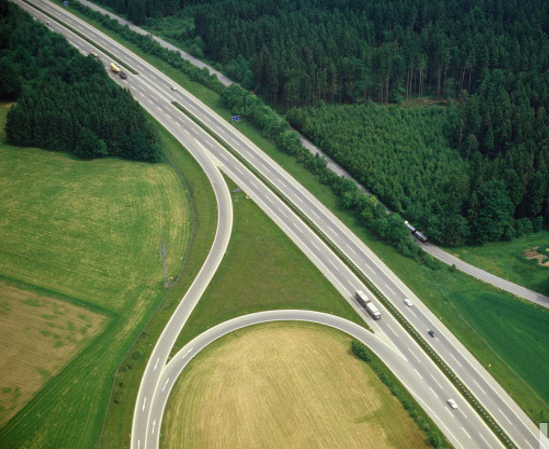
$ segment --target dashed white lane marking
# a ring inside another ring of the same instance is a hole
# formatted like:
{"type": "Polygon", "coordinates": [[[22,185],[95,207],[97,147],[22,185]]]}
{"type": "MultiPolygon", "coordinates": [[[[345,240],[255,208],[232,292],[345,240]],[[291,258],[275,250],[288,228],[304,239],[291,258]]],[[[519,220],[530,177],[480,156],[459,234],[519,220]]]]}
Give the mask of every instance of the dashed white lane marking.
{"type": "Polygon", "coordinates": [[[159,358],[157,358],[153,371],[156,371],[159,361],[159,358]]]}
{"type": "Polygon", "coordinates": [[[152,430],[151,434],[155,435],[154,434],[156,425],[156,418],[153,422],[152,426],[152,430]]]}
{"type": "Polygon", "coordinates": [[[430,387],[429,388],[436,397],[439,398],[438,394],[430,387]]]}
{"type": "Polygon", "coordinates": [[[335,269],[335,270],[339,272],[339,269],[334,262],[330,259],[329,262],[335,269]]]}
{"type": "Polygon", "coordinates": [[[423,380],[423,378],[420,373],[419,373],[417,369],[414,368],[414,369],[419,377],[423,380]]]}
{"type": "Polygon", "coordinates": [[[415,359],[419,362],[421,362],[421,361],[416,355],[414,351],[408,347],[409,352],[411,353],[414,358],[417,358],[415,359]]]}
{"type": "Polygon", "coordinates": [[[511,425],[513,425],[513,423],[512,422],[502,410],[498,408],[499,412],[504,416],[511,425]]]}
{"type": "Polygon", "coordinates": [[[473,381],[478,387],[485,395],[487,394],[481,386],[474,380],[473,381]]]}
{"type": "Polygon", "coordinates": [[[443,389],[439,382],[437,381],[433,375],[431,375],[432,378],[438,386],[442,389],[443,389]]]}
{"type": "Polygon", "coordinates": [[[358,255],[348,244],[347,248],[353,255],[358,256],[358,255]]]}
{"type": "Polygon", "coordinates": [[[146,406],[146,402],[147,398],[145,396],[142,408],[142,410],[143,412],[146,406]]]}
{"type": "Polygon", "coordinates": [[[478,435],[482,438],[482,440],[486,443],[487,447],[490,447],[489,443],[488,443],[484,437],[479,433],[478,435]]]}
{"type": "Polygon", "coordinates": [[[463,367],[461,363],[450,353],[449,354],[456,362],[460,367],[463,367]]]}
{"type": "Polygon", "coordinates": [[[462,427],[461,427],[464,433],[471,439],[471,437],[466,430],[462,427]]]}
{"type": "Polygon", "coordinates": [[[385,284],[385,287],[394,295],[396,295],[394,291],[391,287],[388,286],[390,285],[385,284]]]}
{"type": "Polygon", "coordinates": [[[190,348],[182,357],[183,358],[187,356],[192,350],[194,348],[190,348]]]}
{"type": "Polygon", "coordinates": [[[170,379],[168,378],[165,383],[161,391],[164,392],[164,391],[168,384],[170,379]]]}

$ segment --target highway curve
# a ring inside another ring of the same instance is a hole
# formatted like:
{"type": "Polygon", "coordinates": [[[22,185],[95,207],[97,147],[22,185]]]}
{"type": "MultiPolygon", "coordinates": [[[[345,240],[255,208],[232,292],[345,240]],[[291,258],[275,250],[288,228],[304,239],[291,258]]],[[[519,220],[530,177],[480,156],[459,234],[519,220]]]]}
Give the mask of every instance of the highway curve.
{"type": "MultiPolygon", "coordinates": [[[[106,49],[122,62],[138,71],[139,75],[130,75],[128,81],[113,77],[118,83],[131,90],[136,100],[185,145],[203,166],[212,169],[214,189],[229,197],[224,182],[211,162],[220,166],[282,229],[325,275],[364,319],[369,319],[353,300],[355,290],[366,288],[355,274],[309,226],[277,195],[226,148],[173,106],[173,100],[178,102],[230,145],[303,213],[358,267],[364,272],[417,331],[425,335],[428,329],[436,330],[436,338],[426,337],[433,348],[520,447],[535,447],[537,436],[535,426],[512,399],[470,353],[394,273],[339,220],[313,196],[251,142],[202,103],[180,88],[176,93],[170,90],[173,81],[119,44],[49,1],[33,0],[38,5],[106,49]],[[404,305],[403,298],[412,298],[415,305],[412,309],[404,305]]],[[[379,304],[383,317],[382,321],[369,321],[377,337],[402,356],[408,365],[407,377],[421,384],[422,399],[427,412],[455,446],[467,449],[474,447],[501,447],[499,442],[480,417],[458,393],[441,371],[387,309],[379,304]],[[461,407],[454,415],[449,409],[445,400],[454,396],[461,407]]],[[[158,429],[155,420],[147,419],[155,392],[162,389],[159,378],[169,351],[167,345],[175,340],[176,326],[180,330],[206,284],[195,281],[192,292],[186,295],[172,326],[162,334],[163,342],[159,353],[154,353],[147,368],[151,381],[144,380],[136,406],[132,442],[132,449],[143,449],[147,432],[154,436],[158,429]]],[[[58,23],[53,21],[52,29],[65,35],[69,41],[84,53],[89,52],[90,44],[58,23]]],[[[223,254],[214,250],[204,269],[212,275],[223,254]]],[[[48,18],[20,0],[13,0],[44,22],[48,18]]],[[[232,221],[221,200],[218,204],[220,222],[232,221]]],[[[101,53],[101,59],[105,64],[110,59],[101,53]]]]}

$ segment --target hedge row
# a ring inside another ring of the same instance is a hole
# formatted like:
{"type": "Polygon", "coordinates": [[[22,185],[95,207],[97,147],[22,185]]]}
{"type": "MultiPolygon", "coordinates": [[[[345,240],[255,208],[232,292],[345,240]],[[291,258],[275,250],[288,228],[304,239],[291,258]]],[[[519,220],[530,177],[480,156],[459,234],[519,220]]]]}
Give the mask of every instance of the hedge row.
{"type": "Polygon", "coordinates": [[[371,353],[369,349],[361,342],[353,340],[351,347],[353,354],[368,364],[382,382],[388,387],[391,392],[400,402],[409,415],[417,425],[433,448],[438,449],[449,449],[452,447],[447,441],[436,425],[432,421],[425,412],[378,357],[371,353]]]}

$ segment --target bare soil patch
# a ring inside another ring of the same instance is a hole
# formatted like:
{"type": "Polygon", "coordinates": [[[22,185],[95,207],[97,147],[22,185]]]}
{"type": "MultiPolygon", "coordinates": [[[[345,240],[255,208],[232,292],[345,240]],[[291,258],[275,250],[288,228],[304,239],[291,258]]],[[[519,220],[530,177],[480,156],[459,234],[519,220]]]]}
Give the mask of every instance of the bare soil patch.
{"type": "Polygon", "coordinates": [[[101,329],[106,322],[106,317],[66,302],[20,289],[0,282],[0,368],[0,424],[4,423],[16,413],[52,376],[59,372],[72,357],[88,343],[101,329]]]}
{"type": "Polygon", "coordinates": [[[549,257],[549,248],[545,248],[541,250],[539,246],[535,246],[535,247],[524,250],[522,254],[525,258],[529,260],[536,259],[538,264],[542,266],[549,267],[549,260],[547,260],[549,257]]]}

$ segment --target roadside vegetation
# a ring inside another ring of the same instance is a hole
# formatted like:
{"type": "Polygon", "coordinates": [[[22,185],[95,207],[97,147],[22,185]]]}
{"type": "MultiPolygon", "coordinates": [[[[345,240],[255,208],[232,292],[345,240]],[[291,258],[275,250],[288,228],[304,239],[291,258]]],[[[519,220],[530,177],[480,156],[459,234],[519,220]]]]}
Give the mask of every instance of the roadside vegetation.
{"type": "MultiPolygon", "coordinates": [[[[399,254],[377,235],[365,228],[363,222],[346,207],[338,193],[324,181],[299,162],[305,159],[302,151],[296,156],[281,149],[258,128],[254,121],[243,116],[237,127],[335,213],[360,238],[431,308],[508,391],[536,423],[549,419],[549,397],[540,382],[548,376],[549,357],[543,353],[543,330],[549,328],[547,313],[461,273],[446,269],[439,264],[419,265],[414,261],[399,254]],[[504,303],[508,303],[517,310],[503,314],[498,321],[484,320],[473,325],[467,319],[472,310],[479,317],[487,310],[491,311],[504,303]],[[514,343],[516,351],[512,357],[503,342],[514,343]],[[530,333],[533,344],[526,342],[521,335],[524,330],[530,333]],[[537,386],[532,383],[531,374],[538,377],[537,386]],[[543,324],[529,323],[533,316],[543,324]],[[522,372],[530,371],[530,377],[522,378],[522,372]],[[487,299],[479,307],[479,298],[487,299]]],[[[224,103],[216,91],[210,90],[190,79],[189,75],[175,69],[167,63],[168,58],[151,56],[150,53],[161,54],[161,50],[153,50],[156,44],[149,38],[149,50],[144,50],[112,31],[116,27],[113,20],[103,18],[99,24],[95,13],[88,13],[96,19],[86,19],[158,67],[230,122],[233,112],[224,103]]],[[[356,190],[348,183],[340,181],[342,186],[346,185],[351,193],[356,190]]]]}
{"type": "Polygon", "coordinates": [[[14,381],[9,370],[2,369],[0,399],[7,415],[18,408],[18,412],[0,427],[0,446],[18,448],[96,447],[100,437],[116,369],[166,294],[163,284],[161,249],[167,243],[166,265],[170,276],[177,276],[188,251],[193,230],[189,194],[175,170],[167,164],[150,165],[110,158],[82,162],[67,154],[8,145],[5,140],[5,124],[9,106],[0,107],[1,140],[0,147],[0,181],[2,217],[0,224],[0,280],[10,288],[3,288],[1,294],[3,330],[13,329],[3,349],[18,352],[11,363],[20,367],[21,376],[14,381]],[[29,310],[14,307],[9,295],[22,298],[29,310]],[[48,361],[32,354],[41,348],[49,355],[48,361]],[[22,326],[21,312],[27,315],[22,326]]]}
{"type": "Polygon", "coordinates": [[[340,332],[317,325],[301,323],[270,323],[236,331],[211,344],[193,360],[179,378],[170,396],[163,424],[162,445],[168,448],[187,446],[195,448],[218,447],[232,448],[255,447],[270,447],[399,448],[425,448],[429,446],[421,432],[396,399],[369,367],[354,357],[349,350],[351,338],[340,332]]]}
{"type": "Polygon", "coordinates": [[[235,317],[255,312],[279,309],[302,309],[319,311],[334,314],[350,320],[364,326],[364,322],[339,293],[301,251],[243,191],[234,192],[236,186],[229,180],[229,187],[233,190],[232,196],[234,213],[234,222],[231,240],[224,258],[212,281],[191,315],[176,344],[179,348],[210,327],[235,317]]]}
{"type": "MultiPolygon", "coordinates": [[[[530,0],[518,3],[513,0],[435,0],[428,2],[410,2],[405,0],[365,1],[290,0],[276,6],[266,0],[243,2],[235,0],[190,0],[182,4],[161,0],[152,5],[145,0],[133,0],[131,4],[113,0],[96,0],[141,25],[147,24],[199,57],[204,56],[242,85],[246,91],[252,90],[281,111],[305,107],[304,115],[317,116],[318,123],[311,137],[318,137],[319,128],[327,127],[328,134],[336,130],[346,143],[356,134],[358,117],[363,117],[359,105],[371,101],[396,104],[430,93],[435,101],[456,102],[456,113],[443,125],[451,132],[450,145],[461,162],[455,164],[471,166],[465,173],[457,167],[455,176],[444,176],[440,169],[430,172],[437,186],[444,182],[448,197],[437,192],[427,196],[421,178],[416,189],[402,173],[392,178],[391,184],[382,188],[366,167],[356,163],[364,157],[364,144],[356,142],[339,151],[340,163],[360,178],[369,174],[366,186],[381,194],[384,202],[403,205],[409,219],[440,243],[451,246],[511,239],[531,232],[549,221],[548,150],[545,143],[549,136],[549,36],[545,19],[549,14],[549,6],[545,0],[530,0]],[[354,109],[355,120],[341,127],[321,109],[315,112],[314,108],[319,102],[350,105],[346,109],[354,109]]],[[[396,151],[391,143],[376,142],[376,153],[388,147],[384,161],[393,168],[409,151],[416,151],[415,142],[396,151]]],[[[396,126],[397,141],[406,135],[405,117],[391,117],[396,126]]],[[[425,143],[423,155],[440,145],[434,140],[425,143]]],[[[431,169],[429,165],[418,164],[417,169],[431,169]]],[[[410,158],[409,167],[419,162],[410,158]]],[[[325,150],[333,150],[333,142],[325,150]]]]}
{"type": "Polygon", "coordinates": [[[135,403],[139,387],[148,357],[175,308],[195,278],[209,252],[215,233],[217,218],[215,207],[208,207],[215,204],[215,196],[207,178],[199,165],[194,159],[169,132],[150,118],[151,123],[155,123],[160,138],[160,142],[165,154],[187,188],[190,196],[191,218],[190,226],[192,230],[190,245],[180,262],[181,271],[170,280],[169,290],[163,302],[158,304],[156,311],[131,348],[127,351],[126,356],[117,369],[107,414],[105,418],[100,447],[118,449],[129,446],[129,440],[135,403]]]}
{"type": "Polygon", "coordinates": [[[154,162],[160,161],[161,151],[157,144],[157,137],[139,105],[132,97],[130,92],[113,83],[101,64],[91,56],[84,57],[60,35],[52,32],[17,6],[4,0],[0,1],[0,101],[18,101],[10,110],[6,127],[7,139],[13,145],[34,146],[53,151],[69,152],[83,159],[89,159],[107,156],[119,156],[127,159],[154,162]]]}
{"type": "Polygon", "coordinates": [[[549,296],[549,230],[544,228],[536,233],[517,238],[510,242],[497,242],[487,243],[483,245],[469,246],[447,249],[450,253],[471,264],[502,278],[549,296]]]}

